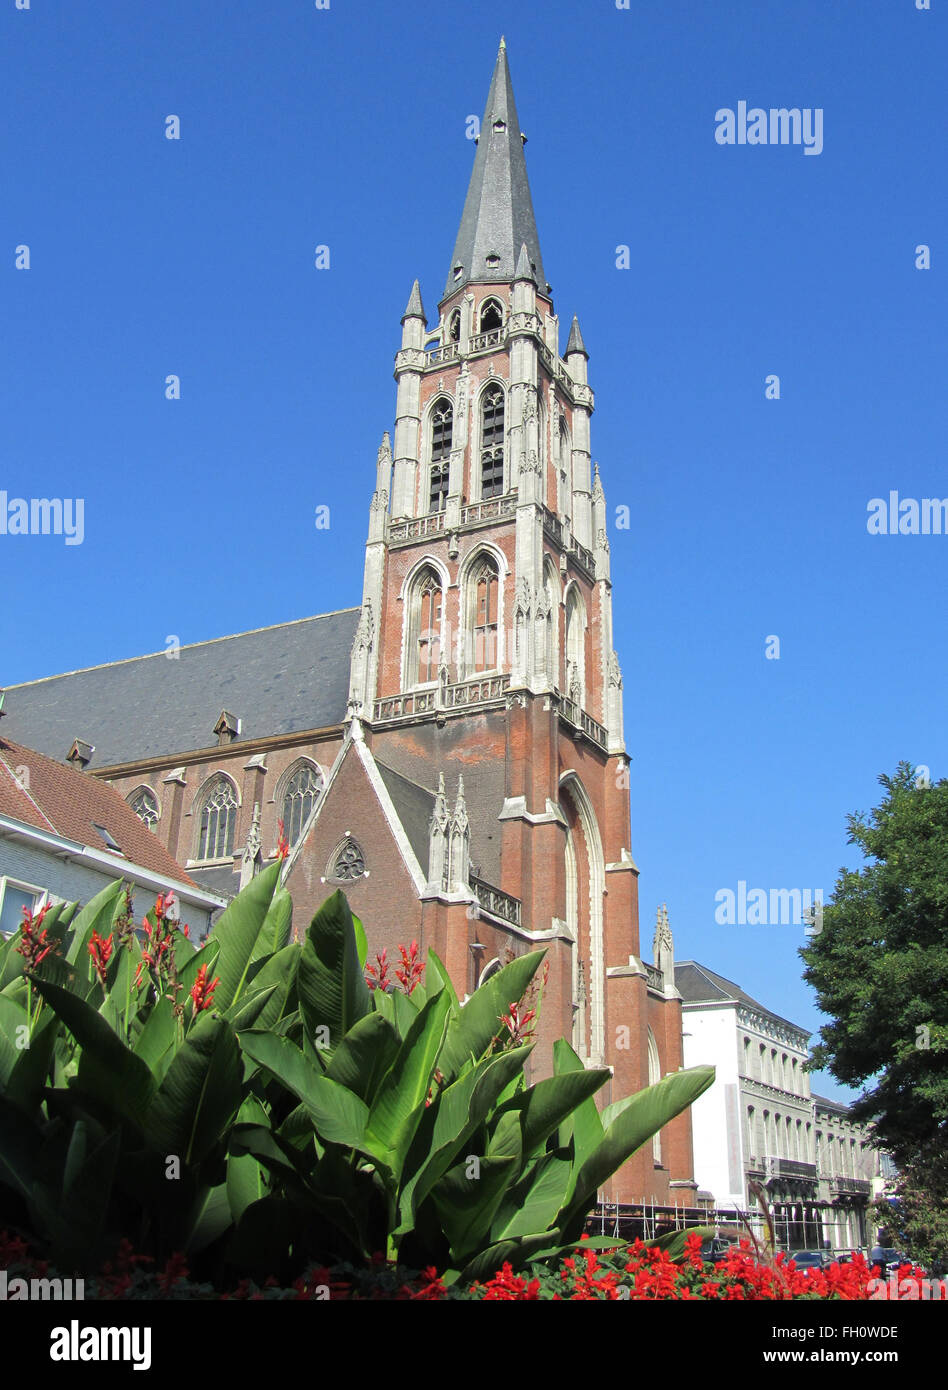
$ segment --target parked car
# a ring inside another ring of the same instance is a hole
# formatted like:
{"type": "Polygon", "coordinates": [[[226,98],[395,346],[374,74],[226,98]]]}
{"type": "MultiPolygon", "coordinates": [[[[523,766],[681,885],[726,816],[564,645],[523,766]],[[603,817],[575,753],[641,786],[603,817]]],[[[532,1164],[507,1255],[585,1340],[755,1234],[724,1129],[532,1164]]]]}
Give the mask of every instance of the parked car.
{"type": "Polygon", "coordinates": [[[722,1263],[726,1258],[734,1243],[722,1237],[713,1237],[703,1240],[701,1248],[702,1261],[715,1265],[722,1263]]]}
{"type": "Polygon", "coordinates": [[[798,1271],[809,1274],[812,1270],[821,1270],[833,1261],[833,1256],[828,1252],[817,1250],[805,1250],[791,1253],[789,1258],[793,1261],[798,1271]]]}
{"type": "Polygon", "coordinates": [[[901,1264],[911,1263],[903,1254],[893,1247],[873,1246],[867,1261],[870,1267],[878,1265],[882,1276],[897,1272],[901,1264]]]}

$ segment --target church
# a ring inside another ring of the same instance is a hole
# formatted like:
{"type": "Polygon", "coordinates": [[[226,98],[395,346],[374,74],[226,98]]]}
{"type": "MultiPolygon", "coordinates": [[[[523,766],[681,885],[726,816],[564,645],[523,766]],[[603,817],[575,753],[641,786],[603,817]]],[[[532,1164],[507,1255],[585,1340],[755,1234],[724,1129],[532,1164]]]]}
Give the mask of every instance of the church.
{"type": "MultiPolygon", "coordinates": [[[[636,1091],[682,1066],[682,1012],[667,913],[659,911],[651,964],[640,956],[638,871],[632,855],[622,676],[614,647],[606,495],[589,444],[594,401],[580,321],[573,316],[561,356],[561,334],[542,260],[505,43],[500,43],[461,220],[435,322],[429,323],[417,280],[402,315],[394,421],[366,478],[368,525],[361,603],[356,607],[7,688],[5,735],[114,785],[198,886],[230,896],[288,841],[285,877],[300,934],[323,899],[341,887],[366,928],[371,955],[413,940],[442,957],[462,998],[512,956],[543,947],[548,956],[531,1080],[550,1073],[552,1041],[565,1036],[588,1065],[613,1069],[604,1104],[636,1091]]],[[[610,1203],[695,1206],[690,1118],[687,1111],[628,1162],[601,1196],[610,1203]]]]}

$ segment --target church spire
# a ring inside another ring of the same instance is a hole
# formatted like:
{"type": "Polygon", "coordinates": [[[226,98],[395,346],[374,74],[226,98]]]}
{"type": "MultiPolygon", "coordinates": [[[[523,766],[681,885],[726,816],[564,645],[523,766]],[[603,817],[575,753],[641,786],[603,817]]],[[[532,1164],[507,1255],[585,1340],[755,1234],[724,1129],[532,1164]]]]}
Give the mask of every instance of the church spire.
{"type": "Polygon", "coordinates": [[[542,292],[547,291],[523,148],[525,139],[520,130],[507,59],[506,44],[501,40],[477,146],[477,151],[445,291],[445,296],[472,282],[511,282],[516,277],[519,248],[525,243],[532,275],[542,292]]]}

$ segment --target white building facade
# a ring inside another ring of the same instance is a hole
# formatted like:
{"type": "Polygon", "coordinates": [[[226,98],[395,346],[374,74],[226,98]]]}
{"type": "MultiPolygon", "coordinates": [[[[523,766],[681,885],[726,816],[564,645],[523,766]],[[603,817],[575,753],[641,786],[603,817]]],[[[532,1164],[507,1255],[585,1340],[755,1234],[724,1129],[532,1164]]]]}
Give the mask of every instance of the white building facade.
{"type": "Polygon", "coordinates": [[[773,1217],[778,1244],[785,1249],[862,1249],[873,1242],[867,1211],[878,1161],[865,1128],[851,1122],[846,1105],[812,1096],[807,1071],[809,1033],[749,997],[739,986],[692,960],[675,964],[675,982],[683,1000],[684,1066],[711,1064],[716,1068],[716,1082],[692,1107],[695,1177],[702,1193],[712,1198],[719,1224],[739,1228],[742,1213],[757,1228],[762,1222],[761,1197],[773,1217]]]}

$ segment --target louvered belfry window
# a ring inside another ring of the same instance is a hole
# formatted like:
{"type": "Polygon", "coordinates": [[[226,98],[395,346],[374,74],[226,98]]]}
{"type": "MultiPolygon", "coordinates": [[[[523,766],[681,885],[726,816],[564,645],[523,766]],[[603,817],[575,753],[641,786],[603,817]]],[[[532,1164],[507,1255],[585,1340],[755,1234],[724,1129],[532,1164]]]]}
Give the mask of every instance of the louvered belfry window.
{"type": "Polygon", "coordinates": [[[499,580],[497,569],[491,561],[485,559],[473,576],[474,592],[474,672],[494,670],[497,664],[498,603],[499,580]]]}
{"type": "Polygon", "coordinates": [[[423,577],[418,594],[418,630],[417,643],[418,659],[417,680],[420,685],[437,680],[440,661],[440,645],[442,614],[442,589],[438,577],[428,570],[423,577]]]}
{"type": "Polygon", "coordinates": [[[442,400],[436,403],[431,416],[431,444],[430,483],[428,505],[429,513],[437,513],[445,509],[449,486],[449,470],[453,431],[453,407],[449,401],[442,400]]]}
{"type": "Polygon", "coordinates": [[[501,495],[504,490],[504,452],[505,400],[503,390],[497,387],[488,390],[483,397],[481,440],[481,498],[486,499],[501,495]]]}

